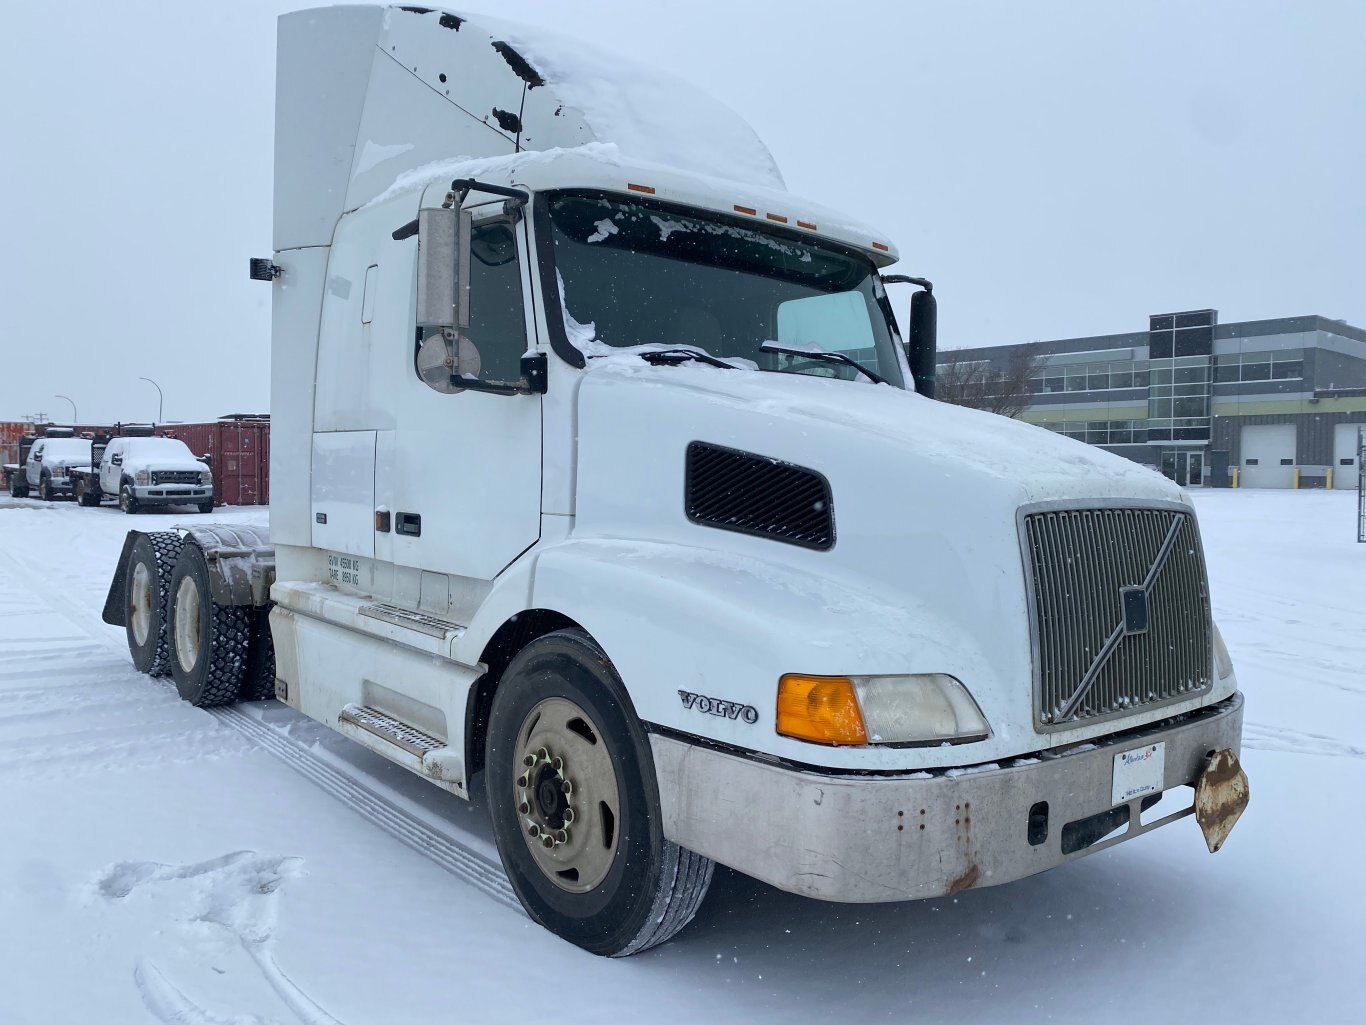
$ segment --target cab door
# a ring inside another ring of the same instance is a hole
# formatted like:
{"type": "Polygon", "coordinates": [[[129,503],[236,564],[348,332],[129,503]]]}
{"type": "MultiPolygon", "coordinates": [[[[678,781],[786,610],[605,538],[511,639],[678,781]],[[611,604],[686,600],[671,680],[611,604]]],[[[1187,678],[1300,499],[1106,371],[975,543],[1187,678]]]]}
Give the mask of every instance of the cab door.
{"type": "MultiPolygon", "coordinates": [[[[408,339],[393,406],[394,429],[376,438],[376,498],[391,512],[391,532],[376,547],[376,558],[391,558],[395,566],[419,568],[427,588],[427,572],[489,582],[540,538],[542,449],[542,409],[540,395],[491,393],[457,386],[461,376],[489,384],[518,380],[522,355],[533,346],[534,330],[526,301],[530,293],[525,223],[516,215],[480,216],[476,208],[470,262],[470,325],[458,347],[459,367],[442,365],[443,341],[416,333],[412,303],[405,304],[409,318],[401,334],[408,339]]],[[[502,211],[502,202],[484,209],[502,211]]]]}
{"type": "Polygon", "coordinates": [[[45,443],[42,439],[34,443],[25,468],[25,476],[30,488],[36,489],[41,481],[41,470],[45,443]]]}

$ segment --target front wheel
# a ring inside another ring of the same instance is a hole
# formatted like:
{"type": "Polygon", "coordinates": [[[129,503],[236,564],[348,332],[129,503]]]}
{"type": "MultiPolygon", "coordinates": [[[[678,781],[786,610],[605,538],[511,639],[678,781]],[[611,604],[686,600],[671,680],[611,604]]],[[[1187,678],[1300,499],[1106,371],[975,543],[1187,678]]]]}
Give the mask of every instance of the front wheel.
{"type": "Polygon", "coordinates": [[[208,514],[214,512],[214,503],[212,499],[207,501],[198,503],[198,511],[202,514],[208,514]]]}
{"type": "Polygon", "coordinates": [[[119,494],[119,506],[126,514],[136,514],[138,511],[138,503],[132,492],[131,486],[125,484],[121,486],[119,494]]]}
{"type": "Polygon", "coordinates": [[[40,482],[38,489],[38,498],[43,501],[48,502],[53,501],[53,495],[49,478],[43,478],[40,482]]]}
{"type": "Polygon", "coordinates": [[[487,801],[500,857],[514,889],[530,916],[549,930],[591,952],[611,956],[629,955],[668,940],[691,921],[711,882],[714,862],[665,839],[651,749],[621,682],[602,649],[582,631],[565,629],[534,640],[513,659],[495,692],[486,741],[487,801]]]}

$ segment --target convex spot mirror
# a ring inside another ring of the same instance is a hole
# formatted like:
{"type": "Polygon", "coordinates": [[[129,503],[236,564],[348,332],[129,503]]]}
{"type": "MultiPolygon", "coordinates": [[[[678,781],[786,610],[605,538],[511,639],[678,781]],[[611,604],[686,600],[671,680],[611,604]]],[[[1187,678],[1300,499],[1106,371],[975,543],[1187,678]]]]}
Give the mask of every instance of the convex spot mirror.
{"type": "Polygon", "coordinates": [[[456,382],[462,377],[477,379],[481,371],[481,359],[478,349],[465,337],[449,337],[442,331],[437,331],[425,339],[419,348],[416,361],[418,375],[429,387],[443,394],[453,394],[464,390],[456,382]]]}

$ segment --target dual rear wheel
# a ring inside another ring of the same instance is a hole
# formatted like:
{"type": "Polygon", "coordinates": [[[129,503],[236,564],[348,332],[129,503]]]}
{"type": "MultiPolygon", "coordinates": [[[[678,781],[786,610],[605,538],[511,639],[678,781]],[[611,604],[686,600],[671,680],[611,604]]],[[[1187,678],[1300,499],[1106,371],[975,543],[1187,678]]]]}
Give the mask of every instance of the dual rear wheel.
{"type": "Polygon", "coordinates": [[[154,676],[172,675],[181,698],[200,708],[274,696],[274,654],[267,622],[268,610],[214,601],[207,559],[199,545],[172,530],[140,534],[133,544],[126,572],[125,619],[127,638],[135,667],[154,676]]]}

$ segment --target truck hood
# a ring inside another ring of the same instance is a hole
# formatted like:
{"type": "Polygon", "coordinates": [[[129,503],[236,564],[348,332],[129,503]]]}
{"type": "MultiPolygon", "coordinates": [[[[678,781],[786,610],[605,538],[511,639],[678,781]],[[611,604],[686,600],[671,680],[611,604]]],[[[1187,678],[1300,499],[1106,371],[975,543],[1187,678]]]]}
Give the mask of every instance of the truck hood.
{"type": "MultiPolygon", "coordinates": [[[[695,580],[692,608],[705,608],[718,636],[743,620],[747,643],[709,673],[728,680],[727,699],[771,709],[777,675],[788,671],[821,675],[949,673],[966,684],[993,728],[992,738],[954,750],[961,763],[983,762],[1083,740],[1114,729],[1116,723],[1088,723],[1042,736],[1033,729],[1030,617],[1019,517],[1022,507],[1062,501],[1080,506],[1173,504],[1191,508],[1180,489],[1155,471],[1038,427],[937,401],[887,386],[795,375],[686,365],[654,368],[631,355],[591,359],[579,387],[574,536],[594,546],[617,545],[613,559],[658,565],[661,586],[685,588],[695,580]],[[830,487],[836,541],[828,550],[817,550],[690,521],[685,508],[687,448],[695,440],[794,464],[822,473],[830,487]],[[742,659],[755,667],[748,675],[737,670],[742,659]]],[[[892,769],[934,764],[935,752],[822,749],[779,738],[774,752],[801,761],[892,769]]],[[[1218,699],[1211,691],[1187,703],[1137,711],[1124,725],[1137,725],[1218,699]]],[[[689,729],[665,703],[650,710],[668,724],[689,729]]],[[[684,665],[702,658],[695,648],[677,655],[684,665]]]]}

